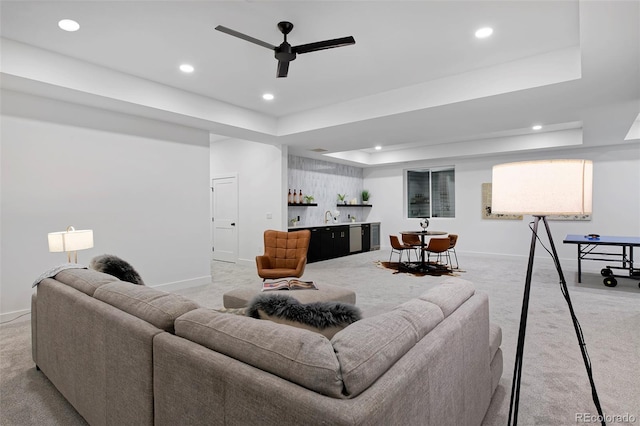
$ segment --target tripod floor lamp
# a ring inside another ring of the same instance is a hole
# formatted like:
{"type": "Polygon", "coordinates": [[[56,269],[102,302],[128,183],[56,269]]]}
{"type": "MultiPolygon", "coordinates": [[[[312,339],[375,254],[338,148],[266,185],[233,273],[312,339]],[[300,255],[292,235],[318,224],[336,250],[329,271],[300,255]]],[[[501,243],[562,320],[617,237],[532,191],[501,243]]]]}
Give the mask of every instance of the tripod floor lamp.
{"type": "Polygon", "coordinates": [[[510,402],[509,425],[517,425],[519,399],[524,347],[534,255],[538,236],[537,232],[539,223],[543,223],[549,240],[550,252],[559,275],[561,290],[568,306],[591,387],[593,400],[603,426],[605,423],[592,374],[590,362],[581,329],[575,314],[547,220],[547,215],[556,214],[587,214],[592,212],[592,182],[593,166],[591,161],[581,160],[542,160],[502,164],[493,167],[492,176],[492,213],[528,214],[534,217],[531,227],[532,233],[518,338],[510,402]]]}

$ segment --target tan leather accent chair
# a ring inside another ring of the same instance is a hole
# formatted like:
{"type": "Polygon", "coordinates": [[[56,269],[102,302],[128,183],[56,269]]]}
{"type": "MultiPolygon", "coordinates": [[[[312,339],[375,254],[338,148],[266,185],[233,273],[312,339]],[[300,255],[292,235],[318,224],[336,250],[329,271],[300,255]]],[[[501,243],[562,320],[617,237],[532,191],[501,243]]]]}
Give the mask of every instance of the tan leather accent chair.
{"type": "Polygon", "coordinates": [[[264,231],[264,255],[256,257],[257,270],[260,277],[264,279],[273,279],[291,277],[302,277],[307,261],[307,255],[311,234],[310,230],[305,230],[290,232],[271,230],[264,231]]]}

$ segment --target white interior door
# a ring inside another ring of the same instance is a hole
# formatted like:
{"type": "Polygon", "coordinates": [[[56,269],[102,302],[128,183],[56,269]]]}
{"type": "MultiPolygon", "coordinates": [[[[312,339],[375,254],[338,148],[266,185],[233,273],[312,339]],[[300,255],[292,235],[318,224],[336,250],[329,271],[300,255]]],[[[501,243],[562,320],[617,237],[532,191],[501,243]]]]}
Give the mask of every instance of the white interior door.
{"type": "Polygon", "coordinates": [[[213,259],[223,261],[236,263],[238,255],[238,238],[237,229],[238,207],[238,195],[237,176],[226,176],[212,179],[212,237],[213,259]]]}

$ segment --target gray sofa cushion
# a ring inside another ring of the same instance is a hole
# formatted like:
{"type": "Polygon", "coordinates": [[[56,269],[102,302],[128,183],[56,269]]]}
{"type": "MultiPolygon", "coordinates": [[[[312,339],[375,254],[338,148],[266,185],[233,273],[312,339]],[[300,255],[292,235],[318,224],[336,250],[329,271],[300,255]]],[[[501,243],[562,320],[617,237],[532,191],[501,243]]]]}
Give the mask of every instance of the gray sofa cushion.
{"type": "Polygon", "coordinates": [[[451,278],[446,280],[441,284],[431,289],[419,297],[419,299],[433,303],[439,306],[443,313],[445,318],[447,317],[475,293],[475,286],[469,281],[457,278],[451,278]]]}
{"type": "Polygon", "coordinates": [[[412,299],[389,312],[358,321],[336,334],[331,341],[340,364],[346,394],[350,397],[354,397],[366,389],[421,339],[443,320],[442,310],[438,306],[422,300],[412,299]]]}
{"type": "Polygon", "coordinates": [[[270,321],[263,321],[241,316],[225,314],[202,308],[187,313],[176,320],[175,324],[176,334],[201,345],[315,391],[333,397],[341,397],[343,386],[340,373],[340,367],[331,344],[326,338],[316,333],[292,327],[285,327],[270,321]]]}
{"type": "Polygon", "coordinates": [[[199,308],[198,304],[182,296],[164,292],[148,287],[118,281],[101,286],[95,292],[93,297],[148,322],[158,328],[173,333],[175,319],[187,312],[199,308]]]}
{"type": "Polygon", "coordinates": [[[67,269],[58,273],[55,277],[56,280],[69,286],[90,296],[93,296],[96,289],[106,284],[119,281],[118,279],[111,275],[87,269],[67,269]]]}

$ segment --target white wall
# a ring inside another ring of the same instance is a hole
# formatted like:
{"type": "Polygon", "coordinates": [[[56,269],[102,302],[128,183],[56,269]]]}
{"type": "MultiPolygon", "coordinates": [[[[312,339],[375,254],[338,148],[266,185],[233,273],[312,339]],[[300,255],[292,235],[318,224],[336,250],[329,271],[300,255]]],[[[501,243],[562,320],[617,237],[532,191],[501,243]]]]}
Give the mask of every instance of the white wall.
{"type": "Polygon", "coordinates": [[[255,256],[263,253],[263,234],[266,229],[287,230],[286,194],[285,189],[287,182],[286,172],[287,168],[287,147],[275,146],[236,139],[228,139],[222,141],[210,142],[210,161],[211,177],[237,172],[238,178],[239,206],[237,228],[239,245],[238,250],[238,261],[255,265],[255,256]],[[272,219],[266,218],[269,213],[272,219]]]}
{"type": "MultiPolygon", "coordinates": [[[[525,216],[522,221],[502,220],[487,220],[481,218],[481,182],[491,182],[492,165],[508,162],[535,159],[568,158],[588,159],[594,161],[594,200],[592,221],[549,221],[555,244],[561,258],[576,262],[576,246],[561,244],[565,234],[580,234],[597,233],[603,235],[640,236],[640,148],[637,143],[611,147],[567,150],[538,153],[412,163],[410,168],[454,165],[456,174],[456,218],[431,218],[429,230],[443,230],[460,235],[456,248],[458,252],[494,253],[506,255],[528,256],[531,235],[527,224],[532,220],[532,216],[525,216]]],[[[406,165],[364,169],[364,184],[374,194],[372,211],[369,218],[381,220],[381,242],[383,246],[389,247],[389,235],[405,230],[419,229],[418,219],[406,219],[403,176],[406,165]]],[[[585,267],[598,270],[603,266],[595,262],[585,262],[585,267]]],[[[536,255],[547,256],[539,247],[536,255]]]]}
{"type": "MultiPolygon", "coordinates": [[[[262,253],[262,236],[264,229],[287,229],[287,148],[234,139],[209,143],[208,132],[3,90],[0,156],[2,173],[0,207],[0,318],[6,320],[30,309],[31,281],[44,270],[66,261],[64,253],[48,253],[46,234],[73,225],[77,228],[92,228],[95,234],[95,248],[79,252],[80,263],[87,263],[93,256],[104,253],[119,255],[133,264],[148,284],[176,286],[210,282],[210,177],[227,173],[237,173],[239,178],[239,261],[253,264],[255,255],[262,253]]],[[[481,220],[480,184],[491,180],[491,166],[502,162],[547,158],[586,158],[594,161],[594,220],[587,222],[550,222],[561,258],[575,260],[575,247],[561,244],[562,237],[569,233],[583,234],[592,232],[611,235],[640,235],[640,149],[637,143],[612,147],[560,150],[549,152],[412,163],[411,168],[454,165],[456,169],[456,218],[433,218],[430,229],[440,229],[461,234],[457,251],[527,256],[530,235],[527,227],[528,217],[523,221],[481,220]]],[[[364,186],[374,195],[367,220],[382,222],[381,240],[388,247],[388,235],[407,229],[418,229],[418,220],[404,218],[403,165],[363,169],[364,186]]]]}
{"type": "Polygon", "coordinates": [[[0,312],[3,321],[30,309],[31,284],[43,271],[67,261],[65,253],[48,253],[47,232],[63,231],[68,225],[94,231],[94,248],[78,252],[79,263],[87,264],[93,256],[105,253],[117,255],[130,262],[150,286],[169,285],[178,286],[210,283],[209,210],[209,144],[207,132],[26,95],[3,91],[1,126],[1,251],[0,312]]]}

